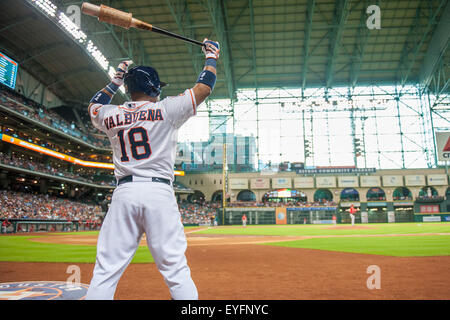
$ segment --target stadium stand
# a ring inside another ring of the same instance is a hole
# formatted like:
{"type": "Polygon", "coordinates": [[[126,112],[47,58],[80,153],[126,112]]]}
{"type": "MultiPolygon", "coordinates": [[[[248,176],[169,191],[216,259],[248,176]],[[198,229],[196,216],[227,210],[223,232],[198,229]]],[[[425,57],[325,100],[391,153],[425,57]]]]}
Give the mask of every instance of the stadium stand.
{"type": "Polygon", "coordinates": [[[41,122],[65,133],[73,136],[98,147],[109,147],[109,142],[104,134],[101,134],[98,130],[94,128],[87,122],[89,131],[84,132],[79,128],[81,127],[76,125],[74,121],[70,122],[63,118],[55,112],[49,110],[36,102],[26,98],[18,93],[8,89],[3,86],[0,86],[0,104],[6,107],[18,112],[31,119],[41,122]],[[98,136],[104,136],[101,140],[98,136]],[[91,133],[97,134],[95,136],[91,133]]]}

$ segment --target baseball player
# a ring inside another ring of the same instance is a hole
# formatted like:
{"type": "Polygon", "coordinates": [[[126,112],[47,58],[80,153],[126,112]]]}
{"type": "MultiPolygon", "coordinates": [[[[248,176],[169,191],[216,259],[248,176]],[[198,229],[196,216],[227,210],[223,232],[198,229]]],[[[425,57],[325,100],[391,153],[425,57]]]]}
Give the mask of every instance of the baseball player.
{"type": "Polygon", "coordinates": [[[246,217],[245,212],[242,217],[242,221],[243,227],[246,227],[247,221],[247,215],[246,217]]]}
{"type": "Polygon", "coordinates": [[[192,116],[196,114],[197,107],[212,93],[216,80],[216,64],[219,57],[219,43],[204,39],[202,50],[206,57],[205,66],[193,88],[185,90],[181,95],[159,100],[161,89],[166,84],[160,81],[157,71],[150,67],[138,66],[128,70],[131,61],[125,61],[120,64],[111,83],[93,97],[88,110],[94,126],[107,134],[112,146],[117,186],[113,193],[111,204],[99,234],[95,267],[86,299],[113,299],[118,281],[135,254],[142,236],[146,234],[147,244],[157,267],[169,288],[173,300],[192,300],[199,299],[197,289],[192,279],[185,255],[187,243],[173,188],[175,155],[178,129],[192,116]],[[111,98],[123,83],[132,100],[121,105],[110,105],[111,98]]]}
{"type": "Polygon", "coordinates": [[[355,214],[357,210],[355,209],[353,204],[352,204],[349,210],[350,215],[351,219],[351,223],[353,227],[355,223],[355,214]]]}

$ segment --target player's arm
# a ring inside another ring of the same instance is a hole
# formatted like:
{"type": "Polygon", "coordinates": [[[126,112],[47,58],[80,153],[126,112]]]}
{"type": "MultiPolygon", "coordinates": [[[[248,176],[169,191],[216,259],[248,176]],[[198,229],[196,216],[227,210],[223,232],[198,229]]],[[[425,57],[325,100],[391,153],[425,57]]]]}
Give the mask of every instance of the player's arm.
{"type": "Polygon", "coordinates": [[[88,108],[88,112],[93,120],[97,116],[101,107],[110,103],[117,91],[124,82],[123,78],[128,69],[128,68],[132,61],[124,61],[120,63],[112,80],[106,87],[96,93],[90,101],[88,108]]]}
{"type": "Polygon", "coordinates": [[[192,88],[187,90],[181,95],[173,97],[169,97],[163,100],[163,104],[165,105],[165,111],[168,119],[177,129],[192,116],[196,114],[197,106],[201,104],[211,93],[214,87],[216,80],[216,66],[219,55],[219,43],[205,39],[203,49],[202,49],[206,57],[205,67],[199,76],[196,85],[192,88]]]}
{"type": "Polygon", "coordinates": [[[203,43],[206,44],[202,47],[202,51],[204,52],[206,59],[205,67],[199,76],[196,85],[192,88],[195,98],[196,104],[199,105],[210,95],[214,87],[216,80],[216,69],[217,61],[219,57],[220,50],[220,46],[218,42],[210,41],[212,40],[205,39],[203,43]]]}

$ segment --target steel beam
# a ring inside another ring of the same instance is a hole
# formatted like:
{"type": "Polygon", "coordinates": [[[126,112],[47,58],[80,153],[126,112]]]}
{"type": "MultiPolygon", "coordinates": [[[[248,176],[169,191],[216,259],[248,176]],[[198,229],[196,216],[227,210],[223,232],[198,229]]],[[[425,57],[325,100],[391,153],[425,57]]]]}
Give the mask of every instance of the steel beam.
{"type": "Polygon", "coordinates": [[[432,76],[438,67],[439,64],[447,50],[450,40],[450,2],[448,2],[440,19],[439,23],[436,28],[434,32],[427,50],[421,70],[419,75],[419,79],[422,85],[427,86],[429,85],[432,76]]]}
{"type": "Polygon", "coordinates": [[[0,28],[0,33],[14,27],[18,25],[20,25],[26,22],[30,19],[33,18],[33,15],[28,15],[18,19],[11,20],[6,23],[4,27],[0,28]]]}
{"type": "Polygon", "coordinates": [[[75,70],[66,72],[61,74],[55,81],[47,85],[48,89],[49,88],[53,86],[70,78],[72,78],[80,75],[86,72],[90,72],[93,70],[90,68],[81,68],[75,70]]]}
{"type": "Polygon", "coordinates": [[[256,74],[257,70],[256,57],[256,42],[255,38],[254,21],[254,11],[253,0],[249,0],[248,7],[249,5],[250,17],[250,30],[252,46],[252,70],[254,75],[254,79],[255,89],[259,88],[258,87],[258,84],[256,74]]]}
{"type": "Polygon", "coordinates": [[[349,13],[349,0],[337,0],[336,2],[333,22],[334,28],[331,34],[330,41],[329,50],[330,54],[329,59],[326,70],[326,88],[331,88],[333,84],[333,80],[334,66],[336,62],[338,49],[341,40],[343,29],[349,13]]]}
{"type": "MultiPolygon", "coordinates": [[[[359,75],[366,46],[369,34],[369,30],[366,25],[365,22],[367,18],[366,9],[371,2],[371,0],[365,0],[363,3],[363,7],[361,11],[360,20],[360,26],[357,32],[357,36],[355,42],[350,70],[350,85],[352,89],[356,86],[359,75]]],[[[376,5],[379,5],[379,1],[377,1],[376,5]]]]}
{"type": "Polygon", "coordinates": [[[20,62],[22,65],[28,62],[33,60],[38,57],[54,49],[67,44],[67,42],[59,42],[46,46],[41,47],[33,50],[29,56],[25,59],[20,62]]]}
{"type": "MultiPolygon", "coordinates": [[[[170,11],[176,22],[179,30],[181,34],[183,34],[192,39],[197,39],[195,29],[188,26],[193,26],[194,24],[192,20],[191,15],[187,2],[182,0],[165,0],[168,6],[170,11]]],[[[202,67],[201,63],[198,57],[199,48],[195,47],[195,53],[194,51],[193,44],[185,42],[185,45],[188,51],[189,56],[190,56],[195,73],[199,73],[201,71],[202,67]]]]}
{"type": "Polygon", "coordinates": [[[309,51],[311,34],[312,29],[313,17],[315,4],[315,0],[308,0],[308,4],[306,13],[304,39],[303,61],[302,66],[301,76],[302,86],[301,85],[302,91],[302,95],[303,97],[304,90],[306,85],[308,62],[310,55],[309,51]]]}
{"type": "Polygon", "coordinates": [[[415,17],[410,29],[402,51],[401,58],[399,62],[399,68],[407,70],[403,73],[398,73],[397,76],[400,86],[403,88],[408,81],[409,75],[417,60],[417,55],[433,26],[436,22],[436,18],[439,13],[447,2],[447,0],[439,0],[437,7],[433,10],[431,7],[434,1],[421,1],[417,8],[415,17]],[[421,20],[424,14],[425,8],[426,5],[430,6],[430,15],[427,19],[427,23],[425,27],[421,27],[421,20]]]}
{"type": "Polygon", "coordinates": [[[221,45],[221,59],[224,67],[223,70],[224,70],[229,98],[233,101],[236,99],[236,87],[234,75],[232,54],[230,38],[228,32],[229,28],[227,18],[225,5],[223,1],[219,0],[211,0],[207,1],[207,5],[211,20],[213,25],[214,31],[221,45]]]}

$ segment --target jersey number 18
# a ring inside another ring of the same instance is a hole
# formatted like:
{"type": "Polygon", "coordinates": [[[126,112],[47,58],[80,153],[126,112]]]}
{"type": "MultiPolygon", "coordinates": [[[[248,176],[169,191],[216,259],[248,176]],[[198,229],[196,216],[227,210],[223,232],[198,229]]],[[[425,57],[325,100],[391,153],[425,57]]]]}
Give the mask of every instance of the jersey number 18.
{"type": "MultiPolygon", "coordinates": [[[[129,130],[127,134],[130,147],[132,155],[135,160],[140,160],[149,158],[151,154],[151,149],[147,132],[143,127],[137,127],[129,130]],[[140,136],[140,140],[136,140],[136,136],[140,136]],[[138,150],[139,146],[141,148],[138,150]]],[[[125,141],[124,137],[125,133],[125,130],[120,130],[118,133],[122,155],[120,159],[123,162],[128,162],[129,158],[127,153],[125,141]]]]}

